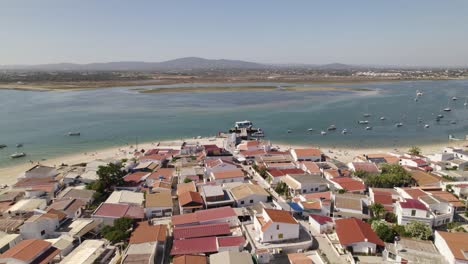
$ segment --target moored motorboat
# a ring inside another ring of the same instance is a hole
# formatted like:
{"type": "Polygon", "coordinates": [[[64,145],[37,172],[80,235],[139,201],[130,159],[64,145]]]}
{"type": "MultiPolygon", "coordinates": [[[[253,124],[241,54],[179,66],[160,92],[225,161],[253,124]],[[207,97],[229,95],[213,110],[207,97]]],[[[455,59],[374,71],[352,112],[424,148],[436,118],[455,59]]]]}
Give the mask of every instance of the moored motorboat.
{"type": "Polygon", "coordinates": [[[370,122],[367,120],[362,120],[357,122],[360,124],[367,124],[370,122]]]}
{"type": "Polygon", "coordinates": [[[314,131],[314,129],[313,128],[309,128],[309,129],[306,130],[310,132],[314,131]]]}
{"type": "Polygon", "coordinates": [[[368,126],[364,129],[367,130],[371,130],[374,129],[370,126],[368,126]]]}
{"type": "Polygon", "coordinates": [[[331,125],[326,129],[329,131],[333,131],[337,129],[335,125],[331,125]]]}
{"type": "Polygon", "coordinates": [[[429,128],[431,126],[429,124],[425,124],[424,127],[425,128],[429,128]]]}
{"type": "Polygon", "coordinates": [[[79,136],[82,134],[79,132],[68,132],[68,134],[66,135],[71,136],[79,136]]]}
{"type": "Polygon", "coordinates": [[[21,143],[17,143],[19,144],[16,144],[17,149],[18,148],[23,147],[23,144],[21,143]]]}
{"type": "Polygon", "coordinates": [[[9,156],[12,158],[18,158],[25,157],[26,155],[26,153],[22,152],[18,153],[15,153],[9,156]]]}
{"type": "Polygon", "coordinates": [[[386,117],[382,116],[381,118],[380,116],[380,120],[386,120],[386,117]]]}
{"type": "Polygon", "coordinates": [[[327,135],[327,132],[325,131],[321,131],[321,133],[319,134],[323,135],[327,135]]]}
{"type": "Polygon", "coordinates": [[[398,127],[402,127],[403,125],[403,123],[399,122],[401,123],[396,123],[395,126],[398,127]]]}
{"type": "Polygon", "coordinates": [[[343,129],[341,133],[343,134],[347,134],[348,132],[348,130],[347,129],[343,129]]]}
{"type": "Polygon", "coordinates": [[[6,148],[8,146],[4,144],[0,144],[0,149],[6,148]]]}

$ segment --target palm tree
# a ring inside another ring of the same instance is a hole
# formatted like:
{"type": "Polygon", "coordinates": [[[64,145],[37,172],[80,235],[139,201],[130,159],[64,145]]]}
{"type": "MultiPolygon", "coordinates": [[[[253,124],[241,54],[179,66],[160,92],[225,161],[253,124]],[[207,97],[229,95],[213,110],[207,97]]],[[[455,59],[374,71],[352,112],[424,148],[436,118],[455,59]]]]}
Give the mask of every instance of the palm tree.
{"type": "Polygon", "coordinates": [[[381,219],[382,216],[385,209],[383,205],[379,203],[375,203],[369,206],[369,207],[372,213],[373,217],[381,219]]]}

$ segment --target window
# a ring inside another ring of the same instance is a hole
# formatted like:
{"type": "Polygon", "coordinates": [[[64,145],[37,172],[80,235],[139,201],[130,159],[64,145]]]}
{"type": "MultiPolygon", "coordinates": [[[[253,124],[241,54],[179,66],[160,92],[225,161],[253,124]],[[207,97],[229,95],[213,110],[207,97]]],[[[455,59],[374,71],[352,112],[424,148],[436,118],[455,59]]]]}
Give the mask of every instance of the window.
{"type": "Polygon", "coordinates": [[[304,188],[303,193],[306,193],[308,191],[305,189],[304,188]]]}
{"type": "Polygon", "coordinates": [[[416,214],[416,210],[411,210],[411,216],[415,216],[416,214]]]}
{"type": "Polygon", "coordinates": [[[45,230],[42,230],[41,232],[41,236],[45,235],[45,230]]]}
{"type": "Polygon", "coordinates": [[[279,225],[278,226],[277,224],[276,229],[279,230],[279,225]]]}
{"type": "Polygon", "coordinates": [[[244,204],[244,201],[241,201],[240,204],[244,204]]]}
{"type": "Polygon", "coordinates": [[[318,186],[316,189],[315,187],[315,191],[318,191],[319,190],[318,186]]]}
{"type": "Polygon", "coordinates": [[[254,202],[251,198],[250,203],[252,204],[254,202]]]}
{"type": "Polygon", "coordinates": [[[279,234],[278,235],[278,239],[282,239],[283,238],[283,234],[281,233],[279,234]]]}

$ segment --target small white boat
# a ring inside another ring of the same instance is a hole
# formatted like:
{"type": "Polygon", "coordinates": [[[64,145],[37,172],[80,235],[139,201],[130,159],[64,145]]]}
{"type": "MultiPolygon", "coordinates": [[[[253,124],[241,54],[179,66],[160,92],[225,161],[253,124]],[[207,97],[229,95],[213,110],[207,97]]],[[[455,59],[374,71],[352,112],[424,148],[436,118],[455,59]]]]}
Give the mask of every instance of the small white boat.
{"type": "Polygon", "coordinates": [[[416,102],[418,102],[418,98],[417,97],[413,100],[416,102]]]}
{"type": "Polygon", "coordinates": [[[370,122],[367,120],[362,120],[357,122],[360,124],[367,124],[370,122]]]}
{"type": "Polygon", "coordinates": [[[444,117],[444,115],[440,114],[436,116],[438,117],[436,118],[440,118],[439,119],[444,117]]]}
{"type": "Polygon", "coordinates": [[[18,148],[23,147],[23,144],[21,143],[17,143],[19,144],[16,144],[17,149],[18,148]]]}
{"type": "Polygon", "coordinates": [[[347,129],[343,129],[341,133],[343,134],[347,134],[348,133],[347,129]]]}
{"type": "Polygon", "coordinates": [[[12,158],[18,158],[25,157],[26,155],[26,153],[22,152],[18,153],[15,153],[10,156],[12,158]]]}
{"type": "Polygon", "coordinates": [[[321,131],[321,133],[319,134],[323,135],[327,135],[327,132],[325,131],[321,131]]]}
{"type": "Polygon", "coordinates": [[[335,125],[331,125],[326,129],[329,131],[333,131],[337,129],[335,125]]]}
{"type": "Polygon", "coordinates": [[[287,133],[292,133],[292,130],[287,130],[287,133]]]}
{"type": "Polygon", "coordinates": [[[384,116],[380,117],[380,120],[386,120],[386,117],[382,117],[384,116]]]}
{"type": "Polygon", "coordinates": [[[374,129],[370,126],[368,126],[364,129],[367,130],[371,130],[374,129]]]}
{"type": "Polygon", "coordinates": [[[313,128],[309,128],[309,129],[306,130],[310,132],[314,131],[314,129],[313,128]]]}
{"type": "Polygon", "coordinates": [[[260,130],[260,131],[253,133],[252,132],[252,137],[264,137],[265,136],[263,131],[260,130]]]}
{"type": "Polygon", "coordinates": [[[372,115],[368,113],[366,113],[362,115],[365,117],[370,117],[372,115]]]}
{"type": "Polygon", "coordinates": [[[394,125],[397,127],[402,127],[403,125],[403,123],[398,123],[394,125]]]}
{"type": "Polygon", "coordinates": [[[453,120],[449,123],[453,125],[457,124],[457,121],[453,120]]]}
{"type": "Polygon", "coordinates": [[[443,111],[448,112],[452,111],[451,110],[451,108],[447,107],[443,109],[443,111]]]}
{"type": "Polygon", "coordinates": [[[464,107],[465,105],[465,107],[468,106],[468,99],[465,99],[464,107]]]}
{"type": "Polygon", "coordinates": [[[452,98],[453,101],[455,101],[459,99],[455,96],[453,97],[452,98]]]}
{"type": "Polygon", "coordinates": [[[419,90],[416,91],[416,96],[420,97],[421,96],[424,94],[419,90]]]}
{"type": "Polygon", "coordinates": [[[6,148],[8,146],[4,144],[0,144],[0,149],[6,148]]]}
{"type": "Polygon", "coordinates": [[[79,132],[68,132],[68,134],[66,135],[71,136],[80,136],[81,133],[79,132]]]}
{"type": "Polygon", "coordinates": [[[429,128],[431,126],[429,124],[425,124],[424,127],[425,128],[429,128]]]}

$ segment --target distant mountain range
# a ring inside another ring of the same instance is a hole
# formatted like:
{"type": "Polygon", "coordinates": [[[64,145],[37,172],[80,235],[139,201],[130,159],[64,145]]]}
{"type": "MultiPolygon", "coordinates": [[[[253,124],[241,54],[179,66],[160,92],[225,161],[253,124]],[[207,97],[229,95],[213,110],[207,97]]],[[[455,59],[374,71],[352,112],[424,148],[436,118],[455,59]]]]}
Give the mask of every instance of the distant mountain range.
{"type": "Polygon", "coordinates": [[[123,61],[121,62],[94,63],[85,64],[63,63],[32,65],[0,65],[0,69],[7,70],[20,70],[43,71],[159,71],[182,70],[234,69],[257,69],[280,68],[304,68],[329,69],[334,69],[339,70],[361,68],[363,67],[337,63],[321,65],[303,64],[264,64],[238,60],[216,59],[207,59],[195,57],[186,57],[177,59],[160,62],[123,61]]]}

